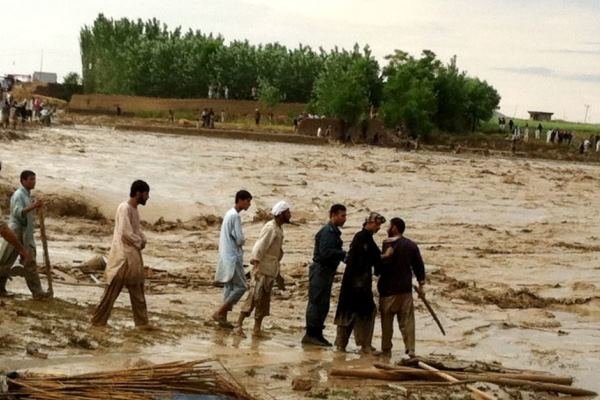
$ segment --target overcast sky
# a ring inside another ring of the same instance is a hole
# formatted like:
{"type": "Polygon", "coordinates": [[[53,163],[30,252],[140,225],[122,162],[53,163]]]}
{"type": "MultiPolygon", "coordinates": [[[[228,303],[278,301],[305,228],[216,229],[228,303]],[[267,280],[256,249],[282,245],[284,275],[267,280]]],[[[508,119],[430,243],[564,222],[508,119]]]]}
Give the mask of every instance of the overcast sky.
{"type": "Polygon", "coordinates": [[[43,71],[58,72],[59,78],[71,71],[81,72],[78,38],[81,26],[92,23],[99,12],[113,18],[157,18],[172,28],[177,26],[222,34],[226,40],[247,39],[256,44],[277,41],[293,48],[299,43],[330,48],[335,45],[350,48],[354,43],[369,44],[380,61],[396,48],[417,55],[424,49],[431,49],[445,62],[456,53],[459,67],[495,86],[502,96],[501,111],[510,116],[525,116],[527,110],[551,111],[558,118],[580,121],[584,119],[586,103],[590,105],[588,121],[600,122],[600,0],[422,0],[418,2],[405,0],[269,0],[161,0],[86,0],[77,2],[62,0],[30,0],[24,3],[12,1],[0,8],[0,74],[11,73],[29,74],[40,69],[43,48],[43,71]]]}

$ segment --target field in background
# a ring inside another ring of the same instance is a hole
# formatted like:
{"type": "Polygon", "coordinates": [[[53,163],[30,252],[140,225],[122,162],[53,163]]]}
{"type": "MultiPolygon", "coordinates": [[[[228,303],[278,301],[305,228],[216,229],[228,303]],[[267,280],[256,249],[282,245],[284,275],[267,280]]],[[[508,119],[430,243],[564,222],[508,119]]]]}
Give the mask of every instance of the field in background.
{"type": "MultiPolygon", "coordinates": [[[[512,121],[523,129],[527,123],[530,129],[530,134],[533,134],[539,123],[541,123],[545,131],[552,129],[571,131],[579,138],[587,137],[591,134],[600,134],[600,124],[580,123],[560,120],[548,121],[537,121],[525,119],[513,118],[512,121]]],[[[503,132],[499,128],[497,115],[490,120],[486,122],[482,125],[480,130],[485,133],[499,133],[503,132]]],[[[506,117],[506,124],[511,118],[506,117]]]]}
{"type": "MultiPolygon", "coordinates": [[[[115,96],[96,94],[92,95],[74,95],[69,103],[69,111],[112,114],[116,113],[117,106],[121,108],[123,114],[141,117],[168,118],[168,110],[173,110],[176,118],[181,118],[197,120],[202,108],[212,108],[218,118],[223,110],[227,120],[234,120],[245,117],[253,117],[257,108],[261,111],[263,120],[266,121],[269,110],[263,105],[257,101],[214,99],[173,99],[127,96],[115,96]]],[[[288,121],[305,110],[306,105],[302,103],[282,103],[273,107],[274,120],[278,122],[288,121]]]]}

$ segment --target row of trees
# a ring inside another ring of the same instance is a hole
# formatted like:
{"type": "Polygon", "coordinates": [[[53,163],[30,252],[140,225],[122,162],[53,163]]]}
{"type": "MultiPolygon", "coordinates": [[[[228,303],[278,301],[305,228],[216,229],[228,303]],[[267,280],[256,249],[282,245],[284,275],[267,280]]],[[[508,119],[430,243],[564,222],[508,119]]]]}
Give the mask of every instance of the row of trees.
{"type": "Polygon", "coordinates": [[[233,41],[227,46],[222,37],[191,30],[183,33],[180,28],[171,31],[156,19],[131,21],[127,19],[111,20],[100,14],[91,26],[85,26],[80,33],[83,83],[86,93],[118,94],[183,98],[206,97],[209,91],[215,95],[236,99],[249,99],[256,96],[260,83],[277,88],[284,100],[291,102],[308,102],[314,82],[322,67],[326,54],[321,48],[318,53],[305,45],[291,50],[277,43],[255,46],[246,41],[233,41]]]}
{"type": "Polygon", "coordinates": [[[181,98],[204,97],[209,93],[234,99],[259,98],[271,106],[280,101],[309,103],[311,112],[344,119],[351,126],[366,117],[371,107],[379,108],[383,120],[389,128],[399,126],[414,135],[428,134],[436,127],[446,131],[462,131],[476,128],[479,121],[491,118],[501,99],[496,90],[485,82],[468,76],[457,68],[455,58],[446,66],[431,51],[424,51],[419,59],[398,50],[387,58],[387,65],[382,69],[367,45],[362,49],[356,44],[352,50],[336,49],[327,52],[321,48],[316,51],[304,45],[291,50],[277,43],[255,46],[246,41],[234,41],[226,45],[222,37],[195,31],[181,32],[180,28],[171,31],[155,19],[147,21],[111,20],[100,14],[91,26],[85,26],[80,34],[84,89],[88,93],[117,94],[181,98]]]}

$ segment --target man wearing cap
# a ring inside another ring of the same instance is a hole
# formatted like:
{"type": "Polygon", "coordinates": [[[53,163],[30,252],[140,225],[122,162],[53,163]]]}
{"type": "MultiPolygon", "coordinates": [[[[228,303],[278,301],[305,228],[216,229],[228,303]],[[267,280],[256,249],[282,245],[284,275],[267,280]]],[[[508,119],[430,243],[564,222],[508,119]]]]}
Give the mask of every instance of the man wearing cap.
{"type": "Polygon", "coordinates": [[[240,312],[237,327],[237,334],[244,337],[243,322],[254,310],[255,321],[252,335],[258,336],[262,334],[261,327],[264,317],[270,315],[270,308],[271,292],[274,284],[280,273],[280,262],[284,253],[282,247],[284,236],[282,226],[290,222],[291,214],[289,205],[283,200],[274,205],[271,212],[274,218],[264,225],[253,248],[250,262],[253,266],[251,283],[249,292],[240,312]]]}
{"type": "Polygon", "coordinates": [[[361,353],[370,353],[374,350],[371,346],[376,309],[372,291],[372,276],[374,267],[378,269],[381,262],[382,255],[373,238],[374,234],[378,232],[385,219],[382,215],[372,212],[366,219],[361,230],[354,237],[351,243],[346,260],[346,266],[342,280],[340,295],[335,317],[335,323],[338,327],[335,343],[337,351],[345,351],[351,334],[354,332],[355,342],[361,349],[361,353]]]}

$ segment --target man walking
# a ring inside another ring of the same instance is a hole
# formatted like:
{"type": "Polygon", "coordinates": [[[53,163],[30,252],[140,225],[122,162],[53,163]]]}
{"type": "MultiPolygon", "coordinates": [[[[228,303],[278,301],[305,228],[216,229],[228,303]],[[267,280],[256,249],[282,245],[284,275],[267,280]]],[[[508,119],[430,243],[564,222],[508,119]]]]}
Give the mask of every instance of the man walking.
{"type": "Polygon", "coordinates": [[[221,306],[213,313],[212,318],[219,323],[220,327],[233,328],[233,325],[227,321],[227,313],[232,310],[234,305],[237,304],[247,290],[247,284],[243,264],[243,247],[245,240],[242,228],[240,213],[249,209],[251,205],[252,196],[247,190],[239,190],[235,196],[235,205],[224,216],[221,228],[219,246],[219,258],[215,277],[215,281],[224,284],[224,300],[221,306]]]}
{"type": "Polygon", "coordinates": [[[424,293],[423,288],[425,281],[425,270],[423,262],[418,246],[411,240],[403,236],[405,229],[405,222],[400,218],[393,218],[390,222],[390,226],[388,230],[388,237],[383,244],[384,253],[388,252],[389,247],[393,249],[393,254],[389,257],[384,258],[380,268],[374,272],[379,275],[378,288],[380,298],[379,305],[381,316],[382,338],[382,354],[387,357],[391,356],[394,317],[396,316],[405,346],[405,353],[411,358],[415,357],[415,326],[414,309],[412,293],[412,276],[415,275],[419,284],[420,290],[424,293]]]}
{"type": "Polygon", "coordinates": [[[306,313],[306,333],[302,340],[302,344],[308,344],[327,347],[332,344],[323,337],[324,324],[330,307],[330,300],[333,281],[338,265],[346,256],[346,252],[342,249],[343,243],[340,228],[346,223],[346,207],[341,204],[336,204],[331,207],[329,215],[331,220],[321,228],[315,237],[315,243],[312,263],[309,270],[309,286],[308,301],[306,313]]]}
{"type": "Polygon", "coordinates": [[[19,254],[24,255],[23,246],[31,256],[25,258],[22,273],[25,278],[27,286],[31,292],[34,299],[43,299],[51,297],[51,294],[43,291],[37,269],[36,258],[36,245],[34,237],[35,214],[35,210],[43,206],[43,201],[38,199],[34,201],[31,196],[31,191],[36,187],[36,176],[34,171],[26,170],[21,173],[20,178],[21,187],[15,191],[10,200],[10,207],[9,228],[14,232],[20,243],[19,247],[7,240],[1,240],[0,252],[0,293],[7,294],[5,286],[8,278],[11,274],[11,268],[15,262],[19,254]]]}
{"type": "Polygon", "coordinates": [[[138,205],[144,206],[149,198],[150,186],[142,180],[137,180],[132,183],[130,190],[130,198],[119,205],[116,212],[113,238],[105,272],[106,281],[108,285],[99,304],[94,313],[92,320],[94,326],[102,327],[106,326],[115,302],[124,287],[128,289],[131,303],[134,321],[137,328],[147,330],[156,329],[149,324],[144,291],[144,266],[141,251],[146,247],[146,239],[140,228],[140,219],[138,211],[138,205]]]}
{"type": "Polygon", "coordinates": [[[376,311],[375,303],[373,299],[372,284],[373,267],[378,269],[381,262],[381,253],[372,236],[378,232],[385,219],[382,215],[372,212],[366,219],[361,231],[354,236],[348,252],[335,318],[335,323],[337,327],[337,333],[335,342],[336,350],[345,352],[350,336],[353,331],[356,343],[360,347],[362,353],[371,353],[373,349],[371,345],[376,311]]]}
{"type": "MultiPolygon", "coordinates": [[[[5,258],[5,252],[4,248],[12,245],[17,254],[12,263],[8,262],[0,264],[0,297],[8,297],[12,296],[6,291],[6,284],[9,278],[12,265],[16,259],[17,256],[20,256],[23,263],[29,262],[31,258],[30,254],[23,244],[22,241],[15,233],[5,222],[0,220],[0,237],[4,239],[1,243],[0,260],[5,258]]],[[[0,170],[1,168],[1,161],[0,163],[0,170]]],[[[0,210],[0,215],[2,214],[0,210]]]]}
{"type": "Polygon", "coordinates": [[[284,253],[282,247],[284,236],[282,226],[290,222],[291,214],[288,204],[284,201],[279,201],[272,209],[273,220],[266,223],[260,232],[259,237],[253,248],[250,262],[253,266],[251,287],[246,300],[242,307],[238,321],[237,332],[240,336],[245,337],[243,330],[243,322],[254,310],[254,321],[253,335],[258,336],[262,334],[261,328],[264,317],[270,315],[270,302],[273,285],[280,274],[280,262],[284,253]]]}

